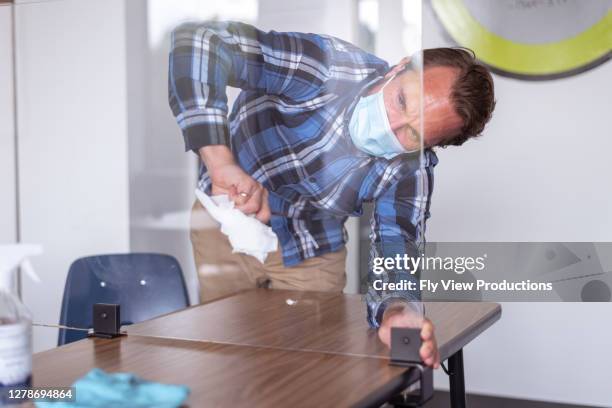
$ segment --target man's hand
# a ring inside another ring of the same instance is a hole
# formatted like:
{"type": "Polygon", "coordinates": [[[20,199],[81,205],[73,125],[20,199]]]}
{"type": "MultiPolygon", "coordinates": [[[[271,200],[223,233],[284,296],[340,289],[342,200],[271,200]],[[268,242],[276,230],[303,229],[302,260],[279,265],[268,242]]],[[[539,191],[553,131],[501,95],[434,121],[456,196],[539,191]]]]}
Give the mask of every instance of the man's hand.
{"type": "Polygon", "coordinates": [[[436,368],[440,367],[440,358],[434,331],[434,326],[430,320],[421,316],[410,308],[410,306],[399,303],[390,305],[385,311],[383,315],[383,320],[378,331],[378,335],[381,341],[388,347],[390,347],[391,337],[391,327],[421,328],[421,333],[422,345],[419,352],[421,358],[425,365],[436,368]]]}
{"type": "Polygon", "coordinates": [[[212,195],[228,194],[230,199],[235,203],[236,208],[248,215],[254,214],[256,218],[265,223],[269,222],[271,214],[268,201],[268,192],[263,186],[242,170],[235,161],[229,148],[223,145],[213,145],[203,147],[198,151],[208,170],[212,183],[212,195]]]}

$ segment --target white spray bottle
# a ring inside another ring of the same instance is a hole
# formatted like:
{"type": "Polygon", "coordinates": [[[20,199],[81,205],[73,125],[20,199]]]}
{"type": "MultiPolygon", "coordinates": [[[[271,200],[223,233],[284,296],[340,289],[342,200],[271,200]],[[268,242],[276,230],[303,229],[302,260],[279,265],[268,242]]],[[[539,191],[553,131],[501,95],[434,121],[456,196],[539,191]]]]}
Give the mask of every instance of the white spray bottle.
{"type": "Polygon", "coordinates": [[[42,247],[38,245],[18,244],[11,245],[0,245],[0,406],[11,402],[5,398],[9,388],[23,388],[31,386],[32,357],[32,317],[29,311],[16,295],[16,273],[18,266],[35,281],[40,281],[27,257],[42,254],[42,247]]]}

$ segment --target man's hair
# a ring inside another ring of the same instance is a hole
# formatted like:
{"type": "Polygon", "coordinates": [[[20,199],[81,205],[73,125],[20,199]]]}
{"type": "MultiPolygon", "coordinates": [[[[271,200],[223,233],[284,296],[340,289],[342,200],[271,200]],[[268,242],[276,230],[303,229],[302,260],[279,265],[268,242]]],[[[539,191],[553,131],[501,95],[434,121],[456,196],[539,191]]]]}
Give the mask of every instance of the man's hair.
{"type": "Polygon", "coordinates": [[[451,90],[451,101],[455,108],[456,113],[462,118],[463,125],[459,133],[452,136],[438,145],[442,147],[450,145],[460,146],[467,140],[480,134],[491,117],[495,106],[493,79],[488,68],[476,60],[474,52],[465,48],[435,48],[423,50],[423,69],[430,67],[448,67],[457,69],[457,76],[451,90]]]}

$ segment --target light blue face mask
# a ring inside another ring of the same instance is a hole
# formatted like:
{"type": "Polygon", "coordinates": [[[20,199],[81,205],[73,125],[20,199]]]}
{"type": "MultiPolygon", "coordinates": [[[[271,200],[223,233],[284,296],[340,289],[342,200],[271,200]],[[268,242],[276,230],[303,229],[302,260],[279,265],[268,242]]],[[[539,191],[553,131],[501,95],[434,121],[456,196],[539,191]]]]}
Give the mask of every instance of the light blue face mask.
{"type": "Polygon", "coordinates": [[[386,86],[395,76],[395,75],[389,79],[377,93],[361,97],[355,107],[349,122],[349,132],[352,140],[356,147],[367,154],[379,157],[383,157],[389,160],[400,154],[409,152],[400,144],[391,128],[386,111],[383,96],[383,90],[386,86]]]}

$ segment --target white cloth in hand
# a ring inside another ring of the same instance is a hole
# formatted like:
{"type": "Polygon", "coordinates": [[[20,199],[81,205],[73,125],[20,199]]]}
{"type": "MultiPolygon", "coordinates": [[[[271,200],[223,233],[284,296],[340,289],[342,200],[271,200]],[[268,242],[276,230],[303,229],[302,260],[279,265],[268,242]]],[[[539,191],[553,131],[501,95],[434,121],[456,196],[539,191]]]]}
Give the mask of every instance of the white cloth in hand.
{"type": "Polygon", "coordinates": [[[268,253],[276,250],[278,245],[278,240],[276,235],[271,228],[254,217],[254,215],[247,215],[234,207],[234,203],[229,199],[228,195],[209,196],[197,188],[195,191],[196,196],[212,217],[221,224],[221,232],[228,237],[234,253],[238,252],[253,256],[262,263],[264,263],[268,253]]]}

